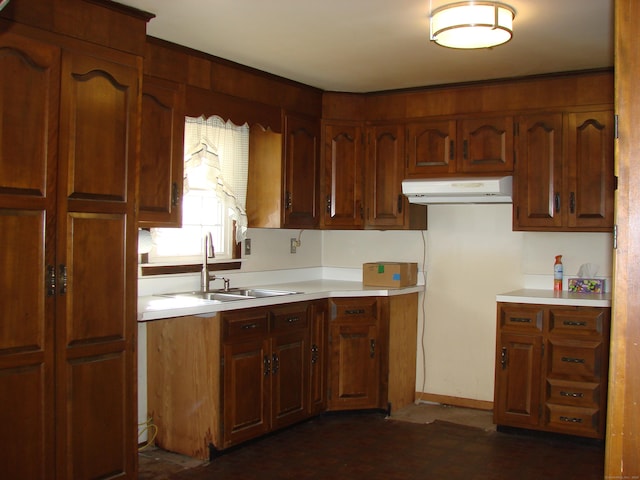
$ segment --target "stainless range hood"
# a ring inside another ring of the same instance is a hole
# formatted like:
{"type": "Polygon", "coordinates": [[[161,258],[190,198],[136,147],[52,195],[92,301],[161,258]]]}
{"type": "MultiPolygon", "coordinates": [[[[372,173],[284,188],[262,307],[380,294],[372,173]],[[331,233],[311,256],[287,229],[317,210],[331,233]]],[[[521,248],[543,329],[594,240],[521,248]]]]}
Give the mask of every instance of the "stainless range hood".
{"type": "Polygon", "coordinates": [[[426,179],[407,179],[402,182],[402,190],[404,195],[408,197],[409,203],[422,204],[481,204],[512,203],[512,177],[508,176],[498,177],[450,178],[426,179]]]}

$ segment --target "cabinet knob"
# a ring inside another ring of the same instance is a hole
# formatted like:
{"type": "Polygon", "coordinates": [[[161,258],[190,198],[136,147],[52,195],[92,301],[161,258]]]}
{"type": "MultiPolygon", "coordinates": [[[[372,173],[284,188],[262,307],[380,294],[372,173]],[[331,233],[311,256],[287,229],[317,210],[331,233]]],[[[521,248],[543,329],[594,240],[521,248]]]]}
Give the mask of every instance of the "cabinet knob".
{"type": "Polygon", "coordinates": [[[171,203],[172,207],[176,207],[179,205],[180,199],[180,193],[178,188],[178,184],[176,182],[172,182],[172,186],[171,203]]]}
{"type": "Polygon", "coordinates": [[[370,342],[370,358],[374,358],[375,357],[375,353],[376,343],[375,339],[371,339],[370,342]]]}
{"type": "Polygon", "coordinates": [[[264,377],[269,376],[271,369],[271,361],[269,356],[267,355],[265,355],[263,359],[264,373],[264,377]]]}
{"type": "Polygon", "coordinates": [[[507,348],[502,346],[500,358],[500,363],[503,370],[506,369],[507,365],[507,348]]]}

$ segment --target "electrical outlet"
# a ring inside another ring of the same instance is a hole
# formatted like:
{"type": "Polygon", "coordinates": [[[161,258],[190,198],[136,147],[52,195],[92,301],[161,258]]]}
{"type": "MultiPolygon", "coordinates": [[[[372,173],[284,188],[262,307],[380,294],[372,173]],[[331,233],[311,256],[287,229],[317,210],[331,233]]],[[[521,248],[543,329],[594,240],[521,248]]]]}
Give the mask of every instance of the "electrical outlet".
{"type": "Polygon", "coordinates": [[[295,254],[297,249],[298,243],[296,239],[297,238],[291,238],[290,241],[290,253],[295,254]]]}
{"type": "Polygon", "coordinates": [[[245,238],[245,243],[244,254],[246,255],[250,255],[251,253],[251,240],[252,239],[248,238],[246,240],[245,238]]]}

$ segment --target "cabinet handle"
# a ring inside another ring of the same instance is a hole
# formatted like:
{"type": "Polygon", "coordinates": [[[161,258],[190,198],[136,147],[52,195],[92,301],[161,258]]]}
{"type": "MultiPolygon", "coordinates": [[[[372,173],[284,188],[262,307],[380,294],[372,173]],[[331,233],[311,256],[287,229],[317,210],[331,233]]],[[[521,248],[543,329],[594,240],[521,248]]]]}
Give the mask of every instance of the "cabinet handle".
{"type": "Polygon", "coordinates": [[[585,395],[581,392],[569,392],[561,391],[560,394],[560,396],[564,397],[579,398],[583,398],[584,396],[585,395]]]}
{"type": "Polygon", "coordinates": [[[47,272],[46,276],[45,287],[47,291],[47,296],[55,296],[56,292],[56,271],[54,266],[50,265],[47,268],[47,272]]]}
{"type": "Polygon", "coordinates": [[[297,317],[288,317],[286,321],[290,324],[295,323],[299,321],[299,317],[295,316],[297,317]]]}
{"type": "Polygon", "coordinates": [[[554,196],[554,203],[555,213],[559,213],[561,205],[560,204],[560,194],[558,193],[557,192],[554,196]]]}
{"type": "Polygon", "coordinates": [[[363,309],[349,309],[345,310],[345,312],[346,315],[363,314],[365,313],[365,310],[363,309]]]}
{"type": "Polygon", "coordinates": [[[570,213],[573,214],[575,213],[576,205],[575,197],[575,193],[570,191],[569,200],[570,213]]]}
{"type": "Polygon", "coordinates": [[[292,197],[291,192],[287,191],[285,194],[285,209],[289,210],[290,209],[292,208],[292,197]]]}
{"type": "Polygon", "coordinates": [[[241,329],[245,330],[249,330],[257,328],[258,325],[255,323],[251,323],[249,324],[243,324],[241,327],[241,329]]]}
{"type": "Polygon", "coordinates": [[[560,421],[570,423],[582,423],[584,419],[575,417],[559,416],[560,421]]]}
{"type": "Polygon", "coordinates": [[[65,295],[67,292],[67,269],[66,265],[62,264],[59,267],[59,271],[61,280],[60,289],[60,295],[65,295]]]}
{"type": "Polygon", "coordinates": [[[375,353],[376,341],[373,339],[371,339],[370,342],[370,358],[374,358],[375,357],[375,353]]]}
{"type": "Polygon", "coordinates": [[[570,363],[584,364],[585,363],[585,359],[580,358],[568,357],[562,357],[561,359],[563,362],[570,363]]]}
{"type": "Polygon", "coordinates": [[[500,363],[503,370],[506,369],[507,365],[507,348],[502,346],[500,358],[500,363]]]}
{"type": "Polygon", "coordinates": [[[463,159],[466,160],[468,159],[468,140],[465,139],[463,142],[463,159]]]}
{"type": "Polygon", "coordinates": [[[404,195],[400,194],[398,196],[398,201],[397,205],[398,209],[398,213],[402,213],[403,203],[403,196],[404,195]]]}
{"type": "Polygon", "coordinates": [[[531,323],[531,318],[519,317],[511,317],[510,320],[511,322],[516,323],[531,323]]]}
{"type": "Polygon", "coordinates": [[[178,186],[176,182],[172,182],[172,188],[171,203],[172,207],[176,207],[179,205],[180,197],[178,186]]]}
{"type": "Polygon", "coordinates": [[[330,214],[331,214],[332,205],[331,204],[331,196],[329,195],[327,195],[326,200],[326,212],[330,214]]]}
{"type": "Polygon", "coordinates": [[[263,359],[264,371],[264,377],[269,376],[271,368],[271,363],[270,359],[268,355],[265,355],[263,359]]]}
{"type": "Polygon", "coordinates": [[[316,343],[311,346],[311,354],[312,352],[311,358],[311,362],[312,364],[316,364],[319,358],[319,349],[316,343]]]}
{"type": "Polygon", "coordinates": [[[585,321],[563,321],[563,325],[570,326],[587,326],[587,322],[585,321]]]}
{"type": "Polygon", "coordinates": [[[273,365],[272,370],[272,374],[274,375],[278,373],[279,367],[279,358],[277,354],[273,354],[272,359],[273,365]]]}

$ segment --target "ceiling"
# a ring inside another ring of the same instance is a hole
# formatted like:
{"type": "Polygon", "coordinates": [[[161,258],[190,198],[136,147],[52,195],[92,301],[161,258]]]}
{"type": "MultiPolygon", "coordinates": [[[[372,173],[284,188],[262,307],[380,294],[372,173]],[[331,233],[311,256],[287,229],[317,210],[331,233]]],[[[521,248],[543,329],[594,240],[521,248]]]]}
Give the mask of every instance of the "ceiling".
{"type": "Polygon", "coordinates": [[[513,39],[506,44],[490,49],[462,51],[440,47],[429,41],[429,10],[456,0],[147,0],[117,0],[122,3],[157,15],[148,24],[147,31],[149,35],[328,91],[367,92],[609,67],[613,66],[613,0],[503,0],[516,10],[513,39]]]}

